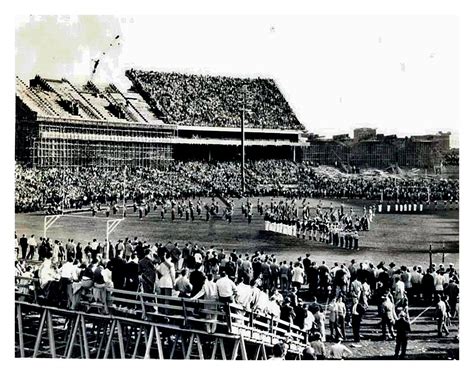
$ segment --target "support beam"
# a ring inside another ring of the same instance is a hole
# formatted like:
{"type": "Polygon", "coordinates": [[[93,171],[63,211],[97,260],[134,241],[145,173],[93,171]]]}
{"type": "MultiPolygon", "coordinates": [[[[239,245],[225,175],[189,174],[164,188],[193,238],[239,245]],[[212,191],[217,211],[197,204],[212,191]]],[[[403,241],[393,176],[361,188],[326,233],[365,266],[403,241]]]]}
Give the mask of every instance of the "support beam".
{"type": "Polygon", "coordinates": [[[242,335],[241,334],[240,341],[240,345],[242,360],[247,360],[247,354],[245,345],[245,341],[242,335]]]}
{"type": "Polygon", "coordinates": [[[153,340],[154,330],[152,326],[150,329],[150,332],[146,346],[145,355],[144,359],[150,359],[150,352],[153,340]]]}
{"type": "MultiPolygon", "coordinates": [[[[104,359],[108,358],[108,357],[110,350],[112,344],[113,334],[115,330],[116,320],[113,320],[111,326],[104,354],[104,359]]],[[[105,336],[106,332],[104,332],[104,334],[105,336]]]]}
{"type": "Polygon", "coordinates": [[[88,359],[89,359],[90,355],[88,344],[87,334],[85,321],[84,319],[84,315],[81,314],[81,324],[83,340],[85,354],[85,358],[88,359]]]}
{"type": "Polygon", "coordinates": [[[120,323],[121,322],[117,321],[117,328],[119,347],[120,352],[120,356],[123,360],[124,359],[126,358],[125,353],[123,338],[122,328],[120,323]]]}
{"type": "Polygon", "coordinates": [[[49,340],[50,351],[52,358],[56,358],[56,346],[55,339],[54,335],[53,324],[50,311],[46,309],[47,313],[47,314],[48,336],[49,340]]]}
{"type": "Polygon", "coordinates": [[[245,117],[246,95],[246,89],[247,89],[244,85],[243,90],[243,103],[242,107],[241,128],[241,184],[242,194],[246,193],[245,192],[245,117]]]}
{"type": "Polygon", "coordinates": [[[66,357],[67,359],[71,358],[72,353],[75,343],[75,341],[79,325],[80,321],[80,315],[77,315],[74,325],[74,327],[71,333],[70,339],[68,340],[69,342],[68,344],[66,357]]]}
{"type": "Polygon", "coordinates": [[[259,356],[261,348],[262,345],[258,345],[256,351],[255,355],[254,360],[258,360],[259,358],[259,356]]]}
{"type": "Polygon", "coordinates": [[[240,339],[236,339],[234,343],[233,351],[232,353],[231,360],[236,360],[238,355],[238,351],[240,344],[240,339]]]}
{"type": "Polygon", "coordinates": [[[100,358],[100,354],[102,349],[103,343],[104,343],[107,331],[107,328],[108,324],[105,324],[104,328],[103,326],[104,331],[103,334],[100,334],[102,328],[98,325],[98,334],[101,336],[100,341],[97,349],[97,353],[96,357],[97,359],[100,358]]]}
{"type": "Polygon", "coordinates": [[[214,360],[216,355],[218,343],[218,340],[220,339],[216,338],[216,340],[214,342],[210,360],[214,360]]]}
{"type": "Polygon", "coordinates": [[[221,351],[221,355],[223,360],[227,360],[227,357],[225,349],[224,343],[222,338],[219,338],[220,347],[221,351]]]}
{"type": "Polygon", "coordinates": [[[267,357],[265,344],[262,343],[262,349],[263,359],[266,360],[267,360],[267,357]]]}
{"type": "Polygon", "coordinates": [[[193,346],[193,343],[195,335],[196,334],[192,333],[189,341],[189,344],[187,352],[185,359],[190,359],[191,354],[193,346]]]}
{"type": "Polygon", "coordinates": [[[42,337],[42,333],[46,317],[47,312],[46,308],[43,312],[41,319],[39,328],[35,343],[33,355],[33,358],[36,358],[38,352],[42,337]]]}
{"type": "Polygon", "coordinates": [[[162,339],[161,334],[157,326],[154,327],[157,347],[158,349],[159,359],[165,359],[164,356],[162,343],[162,339]]]}
{"type": "Polygon", "coordinates": [[[135,359],[138,349],[142,335],[142,329],[140,326],[138,329],[138,333],[135,344],[134,350],[132,355],[132,359],[135,359]]]}
{"type": "Polygon", "coordinates": [[[25,357],[24,346],[23,327],[22,315],[21,310],[21,305],[18,304],[16,310],[17,308],[17,319],[18,333],[19,341],[20,357],[23,358],[25,357]]]}

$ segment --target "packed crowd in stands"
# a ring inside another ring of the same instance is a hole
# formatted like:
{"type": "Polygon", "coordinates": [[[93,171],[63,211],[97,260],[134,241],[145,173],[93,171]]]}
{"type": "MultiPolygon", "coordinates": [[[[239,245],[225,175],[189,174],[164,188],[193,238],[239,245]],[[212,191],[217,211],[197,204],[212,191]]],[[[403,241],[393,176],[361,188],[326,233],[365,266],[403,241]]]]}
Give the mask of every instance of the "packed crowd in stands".
{"type": "Polygon", "coordinates": [[[83,293],[92,289],[95,299],[107,305],[107,295],[111,288],[195,299],[213,300],[225,303],[235,303],[244,310],[292,323],[308,333],[310,346],[307,351],[319,359],[329,356],[337,358],[347,351],[341,341],[349,341],[346,331],[347,326],[352,326],[352,341],[357,342],[361,340],[360,327],[369,305],[377,306],[381,324],[380,338],[386,340],[396,339],[396,357],[404,358],[410,325],[410,306],[436,306],[434,317],[437,321],[439,337],[449,334],[450,319],[459,316],[459,275],[453,264],[433,264],[425,269],[418,265],[412,266],[380,263],[358,262],[354,259],[348,264],[335,263],[331,266],[323,261],[319,264],[308,254],[293,261],[280,260],[274,255],[260,251],[244,254],[226,253],[224,249],[208,248],[191,243],[150,244],[137,238],[131,239],[126,238],[107,245],[94,239],[86,244],[75,243],[71,238],[66,243],[41,237],[37,243],[34,236],[21,236],[16,245],[15,276],[21,277],[16,285],[18,291],[26,294],[34,287],[50,303],[77,310],[83,293]],[[335,344],[326,351],[325,344],[332,340],[335,344]],[[39,283],[36,287],[30,278],[39,278],[39,283]],[[28,259],[39,260],[32,263],[28,259]]]}
{"type": "Polygon", "coordinates": [[[258,78],[254,79],[217,76],[193,75],[142,71],[133,69],[126,72],[136,88],[144,97],[152,108],[156,108],[165,122],[189,125],[238,127],[241,123],[241,112],[243,105],[244,87],[245,85],[245,106],[246,110],[245,123],[248,127],[291,129],[303,130],[302,126],[273,80],[258,78]]]}
{"type": "MultiPolygon", "coordinates": [[[[141,205],[171,198],[177,199],[203,197],[241,197],[240,163],[234,162],[177,162],[169,163],[158,169],[140,168],[132,168],[125,170],[106,170],[98,168],[66,168],[32,169],[16,164],[15,207],[16,212],[26,212],[44,210],[52,213],[62,209],[79,208],[93,204],[112,205],[121,204],[124,190],[127,203],[135,203],[141,205]]],[[[378,200],[383,196],[384,201],[416,202],[437,201],[453,202],[459,200],[459,181],[428,177],[406,178],[375,178],[362,175],[345,174],[329,175],[323,172],[317,167],[306,164],[280,160],[248,162],[246,168],[247,177],[246,186],[246,195],[251,196],[271,196],[323,198],[340,198],[378,200]]]]}

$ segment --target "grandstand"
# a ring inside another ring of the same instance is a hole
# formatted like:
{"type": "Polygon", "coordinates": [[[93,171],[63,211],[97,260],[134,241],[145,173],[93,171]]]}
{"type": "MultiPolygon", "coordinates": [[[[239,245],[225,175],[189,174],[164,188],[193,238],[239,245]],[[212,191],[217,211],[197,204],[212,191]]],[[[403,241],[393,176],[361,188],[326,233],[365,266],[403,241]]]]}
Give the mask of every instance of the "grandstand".
{"type": "Polygon", "coordinates": [[[38,167],[77,166],[117,167],[122,166],[156,167],[171,160],[231,160],[239,158],[242,133],[240,128],[244,109],[245,121],[246,157],[250,159],[282,158],[296,160],[300,155],[300,148],[306,144],[302,137],[304,129],[272,79],[245,79],[137,71],[129,70],[125,73],[132,83],[132,88],[124,93],[112,84],[100,87],[90,81],[82,86],[74,85],[66,79],[56,80],[37,76],[27,84],[17,77],[16,84],[16,160],[26,165],[38,167]],[[246,98],[244,103],[242,93],[245,88],[246,98]]]}

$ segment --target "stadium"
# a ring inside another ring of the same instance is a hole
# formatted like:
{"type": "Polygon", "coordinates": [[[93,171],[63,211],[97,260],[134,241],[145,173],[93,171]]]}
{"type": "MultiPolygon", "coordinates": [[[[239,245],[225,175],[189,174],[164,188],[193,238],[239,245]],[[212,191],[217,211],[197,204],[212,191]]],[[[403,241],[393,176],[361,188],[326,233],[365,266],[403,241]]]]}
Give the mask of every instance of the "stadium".
{"type": "MultiPolygon", "coordinates": [[[[287,306],[286,298],[297,298],[291,302],[295,311],[305,310],[298,298],[302,297],[308,314],[316,314],[315,307],[329,315],[330,299],[343,294],[349,310],[362,302],[353,301],[348,287],[360,274],[361,281],[368,283],[370,304],[366,303],[365,322],[359,323],[363,338],[349,324],[346,337],[356,337],[351,348],[353,358],[392,358],[393,343],[380,339],[377,293],[386,287],[407,312],[408,296],[416,346],[408,346],[408,358],[444,359],[457,357],[458,338],[431,341],[430,335],[436,334],[435,306],[410,285],[411,294],[400,293],[395,284],[408,274],[444,275],[441,292],[455,280],[459,283],[457,271],[446,263],[459,264],[459,181],[446,172],[445,161],[449,155],[449,133],[430,137],[386,141],[370,131],[358,132],[353,141],[338,137],[331,142],[312,139],[273,79],[183,74],[128,69],[124,75],[130,80],[130,90],[121,91],[112,83],[101,87],[92,81],[79,85],[66,80],[36,77],[27,82],[16,79],[16,185],[15,188],[17,278],[16,356],[101,358],[265,359],[276,355],[278,345],[285,341],[287,358],[301,358],[312,339],[313,331],[297,319],[279,320],[268,307],[242,300],[249,283],[273,303],[281,295],[278,311],[287,306]],[[196,292],[182,291],[164,284],[154,289],[127,283],[114,278],[114,258],[126,259],[127,265],[137,258],[140,266],[150,253],[157,268],[173,257],[174,279],[184,271],[183,279],[198,271],[216,280],[230,276],[241,287],[230,305],[226,296],[213,302],[196,303],[196,292]],[[94,286],[85,288],[82,281],[61,274],[71,255],[78,267],[110,270],[115,281],[101,292],[94,275],[94,286]],[[273,278],[264,272],[261,264],[292,264],[291,280],[298,292],[283,287],[280,273],[273,278]],[[48,279],[47,293],[32,296],[32,286],[41,279],[42,261],[52,258],[57,275],[48,279]],[[247,256],[254,276],[240,273],[247,256]],[[292,278],[303,263],[305,275],[301,282],[292,278]],[[387,273],[395,287],[382,282],[379,273],[387,273]],[[73,297],[73,285],[79,285],[79,303],[73,297]],[[347,284],[337,284],[341,273],[347,275],[347,284]],[[332,287],[327,289],[322,281],[328,275],[332,287]],[[69,299],[67,304],[57,304],[50,300],[69,299]],[[35,234],[38,242],[21,238],[35,234]],[[43,327],[48,329],[48,339],[43,339],[43,327]],[[57,329],[66,320],[64,333],[57,329]],[[318,281],[310,278],[313,267],[318,281]],[[209,331],[210,320],[218,326],[209,331]],[[309,266],[302,259],[308,253],[309,266]],[[213,253],[220,263],[213,264],[213,253]]],[[[458,330],[454,310],[450,330],[458,330]]],[[[335,323],[335,342],[343,322],[335,323]]],[[[348,312],[346,321],[354,325],[354,315],[348,312]]]]}

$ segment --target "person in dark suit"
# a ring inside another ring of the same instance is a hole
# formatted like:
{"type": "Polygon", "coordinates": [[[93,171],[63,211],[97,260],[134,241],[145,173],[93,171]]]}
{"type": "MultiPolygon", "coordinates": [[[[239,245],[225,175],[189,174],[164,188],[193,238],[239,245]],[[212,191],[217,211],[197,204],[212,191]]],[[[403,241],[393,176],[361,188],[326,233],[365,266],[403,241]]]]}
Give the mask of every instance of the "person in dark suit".
{"type": "Polygon", "coordinates": [[[317,289],[318,285],[318,269],[316,265],[316,262],[313,261],[306,274],[307,274],[307,279],[309,287],[309,292],[311,296],[316,296],[317,289]]]}
{"type": "Polygon", "coordinates": [[[144,293],[154,293],[154,287],[156,279],[156,271],[152,256],[151,250],[147,248],[144,252],[144,257],[139,263],[139,270],[140,280],[142,284],[144,293]]]}
{"type": "Polygon", "coordinates": [[[206,278],[206,277],[203,272],[196,268],[190,273],[189,280],[192,286],[191,297],[193,297],[200,292],[205,282],[206,278]]]}
{"type": "Polygon", "coordinates": [[[129,262],[126,263],[125,268],[125,274],[126,278],[125,289],[129,291],[136,291],[138,290],[139,280],[139,266],[137,257],[135,253],[132,253],[129,262]]]}
{"type": "Polygon", "coordinates": [[[19,243],[21,250],[22,255],[22,259],[25,259],[27,254],[28,244],[28,240],[25,235],[26,234],[23,234],[19,241],[19,243]]]}
{"type": "Polygon", "coordinates": [[[306,318],[308,313],[307,309],[304,307],[302,299],[298,299],[298,302],[294,309],[294,311],[295,315],[293,323],[302,329],[304,328],[304,322],[306,318]]]}
{"type": "Polygon", "coordinates": [[[431,304],[433,300],[433,296],[435,291],[434,283],[434,279],[431,273],[432,269],[427,269],[427,270],[425,274],[422,278],[422,291],[423,297],[425,304],[431,304]]]}
{"type": "Polygon", "coordinates": [[[310,254],[308,252],[306,255],[306,258],[302,261],[305,273],[307,275],[312,262],[310,258],[310,254]]]}
{"type": "Polygon", "coordinates": [[[124,289],[126,280],[126,273],[125,269],[126,263],[122,256],[122,252],[118,250],[116,256],[110,261],[110,265],[112,273],[112,280],[115,289],[124,289]]]}

